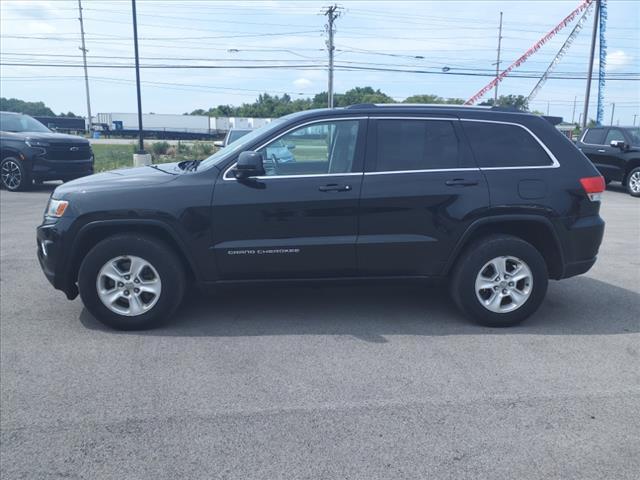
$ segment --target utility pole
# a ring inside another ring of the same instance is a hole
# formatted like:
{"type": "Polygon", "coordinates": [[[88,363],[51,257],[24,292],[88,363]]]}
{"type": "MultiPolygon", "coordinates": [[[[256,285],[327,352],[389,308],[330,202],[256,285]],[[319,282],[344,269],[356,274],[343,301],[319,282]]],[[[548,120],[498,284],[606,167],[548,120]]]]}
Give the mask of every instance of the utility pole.
{"type": "Polygon", "coordinates": [[[133,29],[134,39],[135,68],[136,78],[137,97],[138,119],[139,134],[138,137],[138,154],[141,155],[145,154],[144,150],[143,137],[142,111],[141,100],[140,76],[139,63],[139,55],[138,44],[137,25],[136,0],[132,0],[133,29]]]}
{"type": "Polygon", "coordinates": [[[502,29],[502,25],[503,13],[501,10],[500,15],[499,27],[498,44],[497,52],[496,71],[496,80],[497,80],[494,91],[494,104],[498,105],[497,104],[498,96],[498,89],[499,81],[498,79],[500,71],[500,62],[501,49],[502,29]]]}
{"type": "Polygon", "coordinates": [[[573,109],[572,115],[572,119],[571,123],[574,124],[575,122],[575,114],[577,102],[577,96],[574,96],[573,109]]]}
{"type": "Polygon", "coordinates": [[[328,108],[333,108],[334,104],[333,98],[334,94],[333,90],[334,50],[335,50],[334,43],[334,22],[340,15],[340,7],[334,4],[334,5],[327,7],[324,12],[328,19],[328,22],[325,28],[328,34],[327,47],[329,55],[328,74],[328,108]]]}
{"type": "Polygon", "coordinates": [[[85,46],[85,35],[84,30],[82,9],[81,0],[78,0],[79,18],[80,25],[81,29],[81,40],[82,46],[78,48],[82,51],[83,57],[84,74],[85,82],[86,93],[87,113],[88,117],[87,124],[89,132],[93,131],[92,130],[92,116],[90,102],[90,94],[88,77],[87,60],[86,55],[88,51],[85,46]]]}
{"type": "Polygon", "coordinates": [[[636,124],[636,119],[638,116],[639,115],[635,114],[633,116],[633,126],[637,125],[636,124]]]}
{"type": "Polygon", "coordinates": [[[585,93],[585,99],[584,110],[582,120],[582,128],[585,129],[588,121],[589,98],[590,94],[591,82],[593,71],[593,67],[595,51],[595,47],[598,27],[598,22],[600,10],[600,0],[595,0],[594,14],[594,18],[591,42],[590,55],[588,68],[587,83],[585,93]]]}
{"type": "Polygon", "coordinates": [[[613,126],[613,122],[615,109],[615,103],[616,102],[612,103],[612,107],[611,118],[610,125],[613,126]]]}
{"type": "Polygon", "coordinates": [[[547,105],[547,116],[549,116],[550,110],[550,103],[548,100],[547,105]]]}

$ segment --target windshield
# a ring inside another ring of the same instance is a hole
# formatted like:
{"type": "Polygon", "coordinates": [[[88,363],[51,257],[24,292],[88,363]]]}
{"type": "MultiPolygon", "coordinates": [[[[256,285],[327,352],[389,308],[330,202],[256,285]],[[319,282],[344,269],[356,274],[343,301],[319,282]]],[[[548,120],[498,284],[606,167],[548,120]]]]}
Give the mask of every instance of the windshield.
{"type": "Polygon", "coordinates": [[[14,114],[0,113],[0,130],[12,132],[50,132],[50,130],[41,123],[28,115],[18,114],[14,114]]]}
{"type": "Polygon", "coordinates": [[[224,160],[244,150],[248,144],[252,143],[257,138],[266,133],[273,130],[277,130],[290,116],[286,116],[275,120],[264,126],[247,133],[240,138],[230,143],[225,147],[220,149],[214,154],[203,161],[200,168],[206,168],[215,165],[224,160]]]}
{"type": "Polygon", "coordinates": [[[640,127],[638,128],[631,128],[626,130],[628,134],[631,139],[631,144],[635,146],[640,146],[640,127]]]}

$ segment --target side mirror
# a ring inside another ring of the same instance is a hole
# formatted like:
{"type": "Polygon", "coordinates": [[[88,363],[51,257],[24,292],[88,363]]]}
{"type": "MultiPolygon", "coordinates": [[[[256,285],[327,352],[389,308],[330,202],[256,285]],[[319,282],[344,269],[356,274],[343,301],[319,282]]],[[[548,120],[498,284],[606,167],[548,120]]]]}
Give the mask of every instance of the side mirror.
{"type": "Polygon", "coordinates": [[[251,151],[244,151],[239,155],[234,174],[237,179],[245,179],[250,177],[261,176],[265,174],[263,163],[263,158],[262,153],[251,151]]]}
{"type": "Polygon", "coordinates": [[[218,147],[219,148],[223,148],[224,146],[224,142],[219,140],[213,142],[214,146],[218,147]]]}
{"type": "Polygon", "coordinates": [[[610,146],[615,148],[619,148],[622,150],[623,150],[627,147],[626,146],[624,141],[616,140],[614,140],[610,142],[610,146]]]}
{"type": "Polygon", "coordinates": [[[292,149],[293,151],[296,147],[295,144],[290,144],[286,145],[286,148],[291,151],[292,149]]]}

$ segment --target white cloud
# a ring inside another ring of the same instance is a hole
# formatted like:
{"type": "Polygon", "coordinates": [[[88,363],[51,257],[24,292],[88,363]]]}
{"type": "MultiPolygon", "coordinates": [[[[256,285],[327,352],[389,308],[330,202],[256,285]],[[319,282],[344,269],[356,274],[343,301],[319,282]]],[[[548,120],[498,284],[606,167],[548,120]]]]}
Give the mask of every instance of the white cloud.
{"type": "Polygon", "coordinates": [[[293,81],[293,83],[295,87],[302,89],[304,89],[311,86],[313,83],[312,81],[306,78],[299,78],[293,81]]]}
{"type": "Polygon", "coordinates": [[[632,57],[622,50],[617,50],[607,54],[607,68],[611,70],[616,70],[627,65],[631,63],[632,57]]]}

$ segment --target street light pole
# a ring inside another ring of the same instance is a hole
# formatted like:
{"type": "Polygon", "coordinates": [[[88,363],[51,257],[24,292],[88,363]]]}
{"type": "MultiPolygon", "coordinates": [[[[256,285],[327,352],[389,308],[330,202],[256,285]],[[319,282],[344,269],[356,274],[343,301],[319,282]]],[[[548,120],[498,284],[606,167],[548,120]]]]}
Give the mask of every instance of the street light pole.
{"type": "Polygon", "coordinates": [[[138,44],[137,25],[136,0],[132,0],[133,28],[134,41],[135,59],[136,86],[137,92],[138,123],[138,154],[145,154],[144,148],[143,137],[142,109],[141,102],[140,72],[139,69],[139,55],[138,44]]]}

